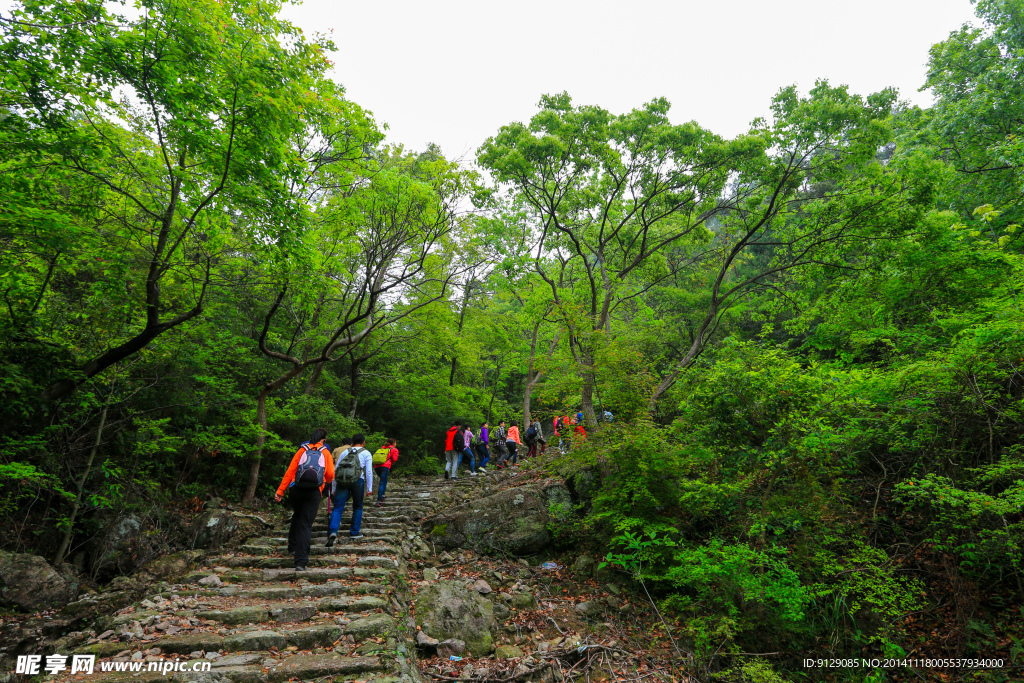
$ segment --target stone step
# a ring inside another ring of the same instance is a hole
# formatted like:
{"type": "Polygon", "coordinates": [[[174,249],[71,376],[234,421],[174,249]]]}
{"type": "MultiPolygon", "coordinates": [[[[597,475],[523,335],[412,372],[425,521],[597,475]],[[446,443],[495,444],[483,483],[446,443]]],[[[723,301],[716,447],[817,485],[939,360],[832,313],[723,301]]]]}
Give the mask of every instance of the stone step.
{"type": "MultiPolygon", "coordinates": [[[[121,672],[99,673],[89,676],[87,680],[98,683],[152,683],[172,681],[183,682],[218,680],[234,683],[277,683],[300,678],[308,680],[336,677],[340,679],[351,679],[361,674],[386,671],[387,667],[377,656],[349,657],[334,653],[322,655],[293,655],[277,661],[266,653],[224,656],[211,662],[211,670],[205,673],[193,672],[170,672],[164,675],[157,671],[148,671],[148,663],[140,673],[121,672]],[[265,669],[263,664],[268,664],[269,668],[265,669]]],[[[70,675],[66,677],[58,680],[71,680],[70,675]]]]}
{"type": "MultiPolygon", "coordinates": [[[[351,542],[340,544],[336,542],[330,550],[320,545],[311,545],[310,552],[327,552],[340,555],[357,555],[391,553],[396,550],[393,546],[381,543],[374,539],[347,539],[351,542]]],[[[244,545],[239,547],[239,553],[261,556],[279,554],[289,554],[286,543],[271,545],[244,545]]]]}
{"type": "MultiPolygon", "coordinates": [[[[238,567],[244,567],[252,569],[273,569],[294,566],[294,557],[276,557],[242,556],[240,557],[227,557],[217,558],[217,564],[238,567]]],[[[310,557],[308,566],[325,567],[354,564],[361,566],[376,566],[378,557],[387,557],[386,555],[371,555],[341,554],[333,551],[331,554],[315,555],[310,557]]],[[[388,557],[394,564],[396,557],[388,557]]]]}
{"type": "Polygon", "coordinates": [[[257,624],[265,622],[291,623],[308,621],[320,614],[326,614],[370,611],[389,607],[387,601],[379,597],[369,596],[331,596],[316,601],[269,603],[241,606],[223,610],[210,610],[196,613],[197,618],[215,621],[226,625],[257,624]]]}
{"type": "Polygon", "coordinates": [[[380,594],[386,593],[387,589],[386,585],[372,583],[361,583],[353,584],[334,581],[323,583],[304,585],[279,584],[259,585],[248,588],[241,588],[237,586],[229,586],[222,589],[215,594],[226,597],[236,597],[244,599],[265,599],[282,600],[298,598],[312,598],[345,595],[380,594]]]}
{"type": "Polygon", "coordinates": [[[395,572],[395,568],[350,567],[320,568],[312,568],[300,571],[290,568],[271,568],[263,570],[263,581],[292,581],[303,579],[311,583],[323,583],[338,579],[357,579],[370,580],[389,579],[395,572]]]}

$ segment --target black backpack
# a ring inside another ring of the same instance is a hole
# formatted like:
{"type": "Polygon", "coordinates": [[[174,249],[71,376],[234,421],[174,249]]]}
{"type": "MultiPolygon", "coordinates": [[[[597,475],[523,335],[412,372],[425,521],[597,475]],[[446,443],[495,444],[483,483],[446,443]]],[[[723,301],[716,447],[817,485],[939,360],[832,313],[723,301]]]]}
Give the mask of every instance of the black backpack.
{"type": "Polygon", "coordinates": [[[326,468],[326,457],[323,451],[323,447],[316,447],[308,443],[303,446],[305,450],[301,456],[296,471],[294,484],[297,489],[307,489],[320,488],[324,484],[326,468]]]}

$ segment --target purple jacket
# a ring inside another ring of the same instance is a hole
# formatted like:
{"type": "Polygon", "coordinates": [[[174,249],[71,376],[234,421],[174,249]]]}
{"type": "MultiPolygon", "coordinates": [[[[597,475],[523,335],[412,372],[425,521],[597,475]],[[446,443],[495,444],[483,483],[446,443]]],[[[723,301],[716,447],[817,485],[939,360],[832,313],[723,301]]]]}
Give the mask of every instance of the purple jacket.
{"type": "Polygon", "coordinates": [[[481,427],[480,436],[481,440],[486,446],[489,442],[488,435],[490,431],[486,428],[481,427]]]}

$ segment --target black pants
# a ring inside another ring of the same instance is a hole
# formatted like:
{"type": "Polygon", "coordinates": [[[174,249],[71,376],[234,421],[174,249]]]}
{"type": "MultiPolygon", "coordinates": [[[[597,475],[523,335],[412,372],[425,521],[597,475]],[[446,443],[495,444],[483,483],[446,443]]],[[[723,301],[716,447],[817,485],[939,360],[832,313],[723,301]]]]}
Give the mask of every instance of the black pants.
{"type": "Polygon", "coordinates": [[[313,522],[316,517],[321,500],[321,491],[317,488],[299,489],[292,485],[289,494],[289,501],[293,509],[288,539],[288,547],[294,554],[295,567],[304,567],[308,564],[313,522]]]}

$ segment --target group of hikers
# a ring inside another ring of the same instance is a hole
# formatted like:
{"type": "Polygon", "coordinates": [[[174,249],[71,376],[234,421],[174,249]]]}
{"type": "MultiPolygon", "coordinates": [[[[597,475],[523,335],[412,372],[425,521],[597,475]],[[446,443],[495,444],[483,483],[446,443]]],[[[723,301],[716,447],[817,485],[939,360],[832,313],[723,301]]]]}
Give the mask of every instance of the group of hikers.
{"type": "Polygon", "coordinates": [[[351,498],[353,512],[349,535],[360,539],[364,497],[374,492],[374,474],[378,481],[376,506],[384,506],[388,476],[399,455],[395,439],[389,437],[382,446],[372,453],[365,446],[365,437],[361,432],[342,440],[342,445],[332,451],[326,442],[327,430],[318,427],[295,453],[275,495],[275,500],[281,503],[287,491],[293,512],[288,537],[288,552],[294,556],[294,569],[307,570],[313,525],[326,487],[329,501],[329,518],[327,547],[332,547],[337,538],[344,508],[351,498]]]}
{"type": "MultiPolygon", "coordinates": [[[[539,420],[534,419],[521,437],[518,423],[513,420],[507,430],[503,419],[493,431],[487,421],[481,424],[477,433],[473,432],[470,423],[457,420],[449,427],[445,439],[445,479],[458,479],[458,471],[463,462],[468,463],[470,477],[487,471],[487,466],[491,459],[491,449],[495,454],[495,469],[518,465],[518,449],[525,445],[528,449],[523,458],[545,453],[548,441],[545,437],[539,420]]],[[[552,422],[553,432],[558,447],[562,450],[567,450],[571,444],[570,431],[579,439],[585,439],[587,435],[583,423],[583,415],[581,411],[573,418],[568,416],[554,417],[552,422]]],[[[604,411],[604,420],[611,420],[611,413],[604,411]]]]}
{"type": "MultiPolygon", "coordinates": [[[[287,493],[293,512],[288,537],[288,553],[293,554],[295,570],[307,570],[313,525],[326,489],[329,514],[327,547],[332,547],[337,539],[343,511],[350,499],[353,511],[349,534],[353,538],[361,538],[364,497],[373,493],[376,474],[377,506],[384,506],[388,477],[399,456],[396,440],[389,437],[381,447],[371,453],[365,446],[365,437],[361,432],[342,440],[342,445],[332,450],[326,442],[327,430],[318,427],[295,453],[276,492],[275,501],[282,502],[287,493]]],[[[534,419],[521,436],[518,422],[513,421],[507,429],[504,419],[492,430],[487,421],[481,424],[476,434],[466,421],[455,420],[445,435],[445,479],[457,479],[461,462],[468,461],[470,476],[486,473],[493,447],[496,470],[518,465],[520,447],[527,446],[526,458],[545,453],[548,442],[538,420],[534,419]]],[[[561,450],[569,449],[572,438],[586,439],[582,412],[572,418],[565,416],[552,418],[553,437],[561,450]]],[[[609,422],[613,418],[606,410],[602,417],[609,422]]]]}

